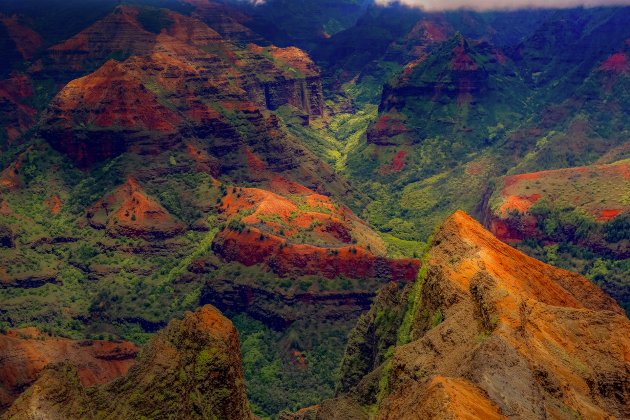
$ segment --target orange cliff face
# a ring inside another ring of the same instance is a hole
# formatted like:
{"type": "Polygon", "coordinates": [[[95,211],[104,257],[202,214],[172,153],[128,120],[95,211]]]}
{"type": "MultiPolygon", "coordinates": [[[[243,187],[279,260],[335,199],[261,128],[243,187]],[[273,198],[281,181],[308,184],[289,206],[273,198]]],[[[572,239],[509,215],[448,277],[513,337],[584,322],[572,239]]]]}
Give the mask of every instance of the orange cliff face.
{"type": "Polygon", "coordinates": [[[145,239],[166,238],[174,236],[182,232],[185,226],[175,218],[155,200],[146,194],[136,180],[130,177],[127,182],[99,201],[88,210],[86,216],[90,224],[96,228],[105,229],[112,236],[140,237],[145,239]]]}
{"type": "Polygon", "coordinates": [[[582,276],[543,264],[502,243],[469,216],[459,212],[448,219],[434,237],[427,264],[427,273],[420,290],[419,303],[409,332],[410,342],[396,348],[388,378],[389,394],[380,406],[380,418],[404,418],[404,413],[443,410],[440,415],[462,418],[484,412],[484,418],[502,418],[510,416],[525,418],[571,418],[574,414],[586,418],[627,418],[630,414],[630,391],[626,382],[630,371],[630,322],[619,306],[596,286],[582,276]],[[440,399],[432,398],[439,383],[440,399]]]}
{"type": "Polygon", "coordinates": [[[81,383],[86,387],[106,383],[125,374],[134,362],[138,349],[134,344],[129,342],[95,341],[78,341],[62,338],[51,337],[41,333],[36,328],[26,328],[18,330],[12,330],[5,334],[0,334],[0,352],[3,356],[0,361],[0,409],[6,408],[25,388],[35,381],[46,366],[50,364],[67,361],[77,368],[81,383]]]}
{"type": "Polygon", "coordinates": [[[253,419],[246,396],[238,334],[232,323],[213,307],[205,306],[193,313],[187,312],[182,320],[172,320],[166,328],[155,335],[145,346],[132,367],[113,383],[85,382],[81,381],[81,369],[67,363],[49,366],[30,387],[26,389],[4,414],[9,418],[46,418],[57,419],[98,417],[98,412],[116,418],[199,418],[201,413],[208,418],[231,418],[247,420],[253,419]],[[169,395],[174,398],[164,398],[169,395]]]}

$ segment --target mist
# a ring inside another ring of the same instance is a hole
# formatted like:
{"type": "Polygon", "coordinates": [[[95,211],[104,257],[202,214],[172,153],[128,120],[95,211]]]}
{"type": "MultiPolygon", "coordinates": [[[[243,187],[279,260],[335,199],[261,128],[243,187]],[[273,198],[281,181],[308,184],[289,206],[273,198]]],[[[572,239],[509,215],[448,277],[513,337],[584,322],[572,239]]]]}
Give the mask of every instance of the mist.
{"type": "Polygon", "coordinates": [[[437,11],[463,9],[484,10],[508,10],[534,8],[561,8],[611,6],[630,5],[630,0],[514,0],[510,1],[502,0],[375,0],[376,4],[387,5],[398,3],[413,7],[417,7],[429,11],[437,11]]]}

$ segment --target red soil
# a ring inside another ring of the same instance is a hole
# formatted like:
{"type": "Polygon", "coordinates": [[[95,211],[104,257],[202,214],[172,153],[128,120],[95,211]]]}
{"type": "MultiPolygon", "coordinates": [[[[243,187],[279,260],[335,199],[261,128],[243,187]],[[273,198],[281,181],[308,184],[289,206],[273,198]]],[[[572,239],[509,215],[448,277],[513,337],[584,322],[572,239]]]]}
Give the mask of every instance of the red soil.
{"type": "Polygon", "coordinates": [[[388,165],[383,165],[379,170],[379,174],[384,175],[400,172],[404,169],[405,165],[405,161],[408,153],[403,150],[398,151],[392,159],[392,162],[388,165]]]}
{"type": "Polygon", "coordinates": [[[22,184],[22,181],[20,176],[22,164],[30,148],[28,150],[18,155],[16,159],[6,168],[0,173],[0,187],[3,187],[12,190],[18,189],[22,184]]]}
{"type": "Polygon", "coordinates": [[[541,194],[537,193],[530,196],[509,196],[501,207],[500,211],[503,215],[512,210],[516,210],[520,212],[520,213],[524,213],[530,209],[532,205],[536,203],[541,197],[541,194]]]}
{"type": "Polygon", "coordinates": [[[466,52],[465,45],[464,47],[463,43],[454,48],[453,51],[454,55],[451,61],[450,65],[452,70],[461,71],[474,71],[478,69],[477,65],[472,58],[466,52]]]}
{"type": "Polygon", "coordinates": [[[615,217],[621,213],[621,209],[613,209],[611,210],[602,210],[601,213],[600,217],[597,219],[600,221],[606,221],[614,219],[615,217]]]}
{"type": "Polygon", "coordinates": [[[59,213],[61,209],[62,205],[62,204],[61,200],[57,194],[55,194],[50,198],[46,199],[44,203],[49,209],[51,213],[51,214],[55,215],[59,213]]]}
{"type": "Polygon", "coordinates": [[[215,249],[228,261],[237,261],[247,266],[258,264],[263,264],[280,276],[288,276],[321,275],[328,278],[334,278],[341,275],[351,278],[380,278],[385,281],[392,280],[411,282],[415,280],[420,266],[420,260],[409,259],[393,260],[375,256],[363,248],[352,246],[337,248],[333,250],[304,244],[289,244],[286,240],[274,235],[264,234],[255,227],[241,233],[227,230],[218,234],[215,240],[215,249]]]}
{"type": "Polygon", "coordinates": [[[266,170],[266,165],[264,161],[257,156],[248,148],[246,148],[245,152],[249,169],[254,172],[262,172],[266,170]]]}
{"type": "Polygon", "coordinates": [[[214,157],[204,150],[198,148],[191,143],[187,143],[187,150],[188,154],[196,163],[195,167],[198,172],[204,172],[208,174],[214,178],[218,178],[220,174],[220,162],[214,157]]]}
{"type": "Polygon", "coordinates": [[[386,115],[381,116],[372,127],[370,127],[368,134],[368,141],[371,143],[386,145],[393,144],[391,138],[408,132],[409,131],[403,122],[394,115],[386,115]]]}
{"type": "MultiPolygon", "coordinates": [[[[610,216],[615,210],[597,208],[597,203],[578,204],[584,201],[582,195],[588,194],[588,190],[583,191],[572,189],[561,197],[550,196],[549,192],[542,191],[549,188],[548,184],[560,185],[571,183],[575,184],[584,179],[590,182],[598,178],[600,183],[613,182],[621,184],[630,182],[630,161],[626,160],[606,165],[596,165],[543,171],[509,176],[504,178],[501,194],[503,202],[499,210],[499,216],[503,216],[513,209],[522,213],[527,212],[532,205],[541,198],[546,198],[553,200],[560,198],[567,202],[582,206],[595,217],[604,220],[607,216],[602,216],[604,211],[610,216]],[[528,186],[532,194],[526,196],[521,193],[526,190],[523,185],[528,186]],[[539,185],[530,181],[540,181],[539,185]]],[[[618,209],[620,213],[625,209],[618,209]]]]}
{"type": "Polygon", "coordinates": [[[181,118],[174,112],[160,104],[156,96],[143,85],[141,81],[128,72],[124,66],[114,60],[110,60],[95,72],[87,76],[72,81],[66,85],[53,101],[55,107],[58,111],[56,117],[65,122],[66,128],[72,128],[81,123],[89,122],[100,127],[115,127],[136,128],[166,132],[175,132],[175,126],[181,122],[181,118]]]}
{"type": "Polygon", "coordinates": [[[630,65],[627,54],[623,52],[620,52],[613,55],[603,62],[599,69],[612,72],[619,73],[625,73],[630,71],[630,65]]]}
{"type": "Polygon", "coordinates": [[[433,43],[439,43],[443,42],[447,40],[449,36],[448,31],[445,27],[438,24],[429,20],[424,20],[421,22],[421,26],[425,33],[425,37],[433,43]]]}
{"type": "Polygon", "coordinates": [[[314,192],[308,188],[302,185],[295,182],[289,180],[279,175],[275,175],[270,182],[269,186],[270,190],[278,194],[283,195],[293,194],[300,195],[307,195],[314,194],[314,192]]]}
{"type": "Polygon", "coordinates": [[[250,44],[247,46],[250,51],[260,54],[267,52],[278,62],[303,73],[306,77],[319,76],[319,72],[316,66],[307,53],[298,48],[294,47],[279,48],[274,46],[268,47],[262,47],[254,44],[250,44]]]}
{"type": "Polygon", "coordinates": [[[157,202],[146,194],[134,178],[129,177],[125,184],[119,187],[113,192],[98,202],[88,210],[87,217],[94,227],[106,228],[111,235],[118,236],[142,237],[146,239],[174,236],[184,229],[184,225],[173,217],[157,202]]]}
{"type": "Polygon", "coordinates": [[[91,341],[78,341],[62,338],[53,338],[41,333],[33,328],[27,328],[0,335],[0,369],[0,408],[5,407],[12,402],[25,387],[36,380],[39,374],[47,364],[68,360],[78,368],[80,379],[83,385],[88,386],[105,383],[124,375],[133,364],[138,350],[137,346],[129,342],[91,341]]]}
{"type": "Polygon", "coordinates": [[[405,159],[407,155],[407,151],[399,151],[394,157],[391,164],[391,168],[392,172],[399,172],[403,170],[405,165],[405,159]]]}

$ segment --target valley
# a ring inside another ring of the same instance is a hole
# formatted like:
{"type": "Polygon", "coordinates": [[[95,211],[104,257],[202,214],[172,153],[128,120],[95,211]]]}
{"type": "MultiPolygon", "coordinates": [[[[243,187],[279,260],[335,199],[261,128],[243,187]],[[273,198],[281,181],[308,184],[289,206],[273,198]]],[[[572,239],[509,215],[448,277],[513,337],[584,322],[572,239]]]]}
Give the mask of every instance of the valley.
{"type": "Polygon", "coordinates": [[[0,204],[0,356],[0,397],[2,418],[159,418],[163,417],[311,419],[426,418],[622,418],[629,416],[630,246],[630,9],[623,7],[430,12],[397,4],[385,6],[362,0],[245,2],[224,0],[148,0],[95,3],[27,0],[0,6],[0,204]]]}

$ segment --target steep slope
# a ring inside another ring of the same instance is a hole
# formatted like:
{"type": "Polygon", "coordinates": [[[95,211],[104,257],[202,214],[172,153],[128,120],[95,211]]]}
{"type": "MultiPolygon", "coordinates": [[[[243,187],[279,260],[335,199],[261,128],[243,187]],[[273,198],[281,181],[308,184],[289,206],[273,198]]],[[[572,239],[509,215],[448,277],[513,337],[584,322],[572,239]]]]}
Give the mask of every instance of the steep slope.
{"type": "Polygon", "coordinates": [[[119,187],[112,193],[96,203],[88,210],[86,216],[91,226],[98,229],[105,228],[110,235],[117,235],[133,237],[143,237],[149,239],[167,238],[181,233],[185,226],[169,214],[167,210],[144,192],[136,180],[130,177],[125,184],[119,187]]]}
{"type": "Polygon", "coordinates": [[[26,76],[15,74],[10,78],[0,81],[0,122],[1,126],[0,137],[4,139],[10,144],[14,141],[22,134],[34,125],[36,118],[37,111],[32,105],[28,103],[28,99],[33,96],[33,87],[30,80],[26,76]]]}
{"type": "Polygon", "coordinates": [[[57,365],[45,371],[41,377],[17,399],[4,415],[15,419],[38,417],[44,415],[48,418],[85,418],[156,417],[183,416],[187,418],[223,418],[246,419],[252,418],[245,395],[238,334],[232,323],[213,307],[206,306],[193,313],[187,313],[183,320],[174,320],[145,346],[134,365],[125,376],[109,384],[87,389],[79,383],[76,369],[67,365],[57,365]]]}
{"type": "Polygon", "coordinates": [[[412,259],[391,260],[384,258],[385,246],[381,238],[364,222],[359,219],[346,207],[337,205],[329,198],[277,177],[270,185],[285,196],[262,190],[246,188],[234,188],[221,199],[221,208],[228,221],[228,227],[216,236],[212,249],[228,261],[238,261],[246,265],[263,264],[281,276],[300,276],[317,274],[330,278],[341,276],[352,278],[376,278],[409,281],[414,279],[420,262],[412,259]]]}
{"type": "Polygon", "coordinates": [[[48,49],[48,55],[60,72],[65,72],[59,76],[63,78],[69,77],[67,72],[78,74],[82,71],[90,70],[104,62],[107,58],[112,56],[125,57],[134,54],[145,54],[150,52],[155,42],[155,34],[145,29],[138,19],[141,12],[138,8],[127,6],[120,6],[107,16],[69,39],[48,49]]]}
{"type": "MultiPolygon", "coordinates": [[[[398,343],[376,373],[364,376],[362,383],[347,394],[355,400],[354,411],[362,403],[378,402],[378,418],[408,418],[411,412],[427,418],[546,418],[572,418],[576,415],[590,418],[627,417],[630,395],[627,382],[630,366],[627,356],[630,345],[627,334],[630,322],[618,305],[598,288],[581,276],[543,264],[502,243],[466,214],[459,212],[451,216],[436,233],[426,259],[426,265],[409,298],[405,318],[398,329],[398,343]]],[[[355,351],[347,355],[357,363],[370,355],[355,351]]]]}
{"type": "Polygon", "coordinates": [[[498,183],[483,212],[484,223],[498,237],[504,241],[514,244],[529,254],[564,268],[584,273],[618,301],[628,311],[630,299],[630,285],[627,280],[627,264],[630,253],[628,229],[629,211],[627,198],[630,193],[630,173],[627,159],[609,164],[603,164],[512,175],[502,178],[498,183]]]}
{"type": "Polygon", "coordinates": [[[81,384],[88,387],[97,384],[103,384],[125,374],[133,364],[138,350],[137,346],[129,342],[94,341],[87,340],[79,341],[52,337],[41,333],[35,328],[27,328],[18,330],[12,330],[0,336],[0,351],[3,355],[0,366],[0,409],[6,409],[21,392],[35,381],[47,365],[65,361],[76,367],[81,384]]]}

